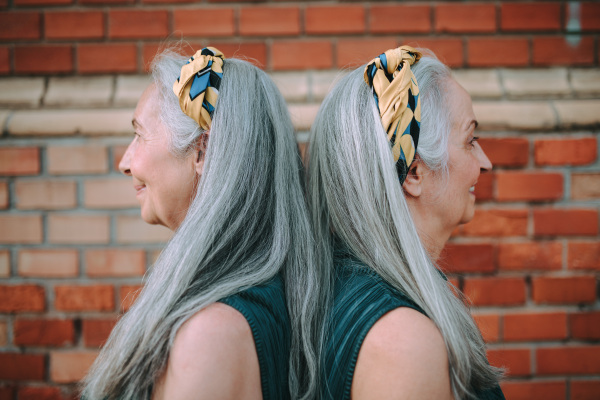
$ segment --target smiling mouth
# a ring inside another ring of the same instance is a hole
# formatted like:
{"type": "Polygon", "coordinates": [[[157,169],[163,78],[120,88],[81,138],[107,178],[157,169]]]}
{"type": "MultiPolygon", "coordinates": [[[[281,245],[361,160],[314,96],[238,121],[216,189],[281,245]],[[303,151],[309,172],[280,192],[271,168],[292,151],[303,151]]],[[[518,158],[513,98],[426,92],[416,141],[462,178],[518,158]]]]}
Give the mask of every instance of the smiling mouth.
{"type": "Polygon", "coordinates": [[[136,190],[136,194],[138,194],[144,190],[145,189],[145,185],[134,185],[134,189],[136,190]]]}

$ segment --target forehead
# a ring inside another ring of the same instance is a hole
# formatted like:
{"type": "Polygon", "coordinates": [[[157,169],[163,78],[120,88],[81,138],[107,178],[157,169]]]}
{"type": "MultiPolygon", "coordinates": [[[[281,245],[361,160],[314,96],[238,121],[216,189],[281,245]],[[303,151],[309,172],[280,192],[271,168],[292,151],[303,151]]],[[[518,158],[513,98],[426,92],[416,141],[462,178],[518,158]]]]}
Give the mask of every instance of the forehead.
{"type": "Polygon", "coordinates": [[[453,128],[467,127],[472,121],[476,119],[473,109],[471,98],[465,89],[457,83],[454,79],[450,79],[447,83],[446,88],[446,99],[449,103],[449,110],[453,128]]]}
{"type": "Polygon", "coordinates": [[[162,125],[159,116],[158,92],[154,84],[152,84],[145,90],[139,100],[134,112],[133,121],[138,124],[148,129],[155,129],[162,125]]]}

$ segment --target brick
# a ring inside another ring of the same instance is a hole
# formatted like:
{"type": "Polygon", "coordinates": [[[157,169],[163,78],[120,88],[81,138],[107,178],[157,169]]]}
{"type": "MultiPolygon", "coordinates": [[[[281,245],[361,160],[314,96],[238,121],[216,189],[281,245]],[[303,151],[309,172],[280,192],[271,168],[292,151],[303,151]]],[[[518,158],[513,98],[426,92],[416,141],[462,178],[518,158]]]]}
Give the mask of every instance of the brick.
{"type": "Polygon", "coordinates": [[[500,306],[521,305],[525,303],[525,282],[523,278],[489,278],[469,278],[465,279],[463,290],[464,294],[468,297],[475,306],[488,306],[495,305],[500,306]]]}
{"type": "Polygon", "coordinates": [[[228,8],[210,9],[204,8],[202,9],[176,9],[173,11],[174,31],[181,32],[184,37],[196,36],[203,37],[211,37],[234,36],[235,32],[234,11],[232,8],[228,8]]]}
{"type": "Polygon", "coordinates": [[[17,180],[15,184],[16,200],[17,209],[40,209],[45,210],[73,208],[77,205],[76,194],[76,181],[66,181],[48,180],[17,180]]]}
{"type": "Polygon", "coordinates": [[[594,380],[579,380],[571,379],[570,386],[571,400],[597,400],[597,396],[600,391],[600,381],[594,380]]]}
{"type": "Polygon", "coordinates": [[[557,3],[543,2],[532,2],[523,4],[513,3],[503,3],[500,10],[501,20],[500,26],[503,31],[546,31],[559,30],[561,27],[561,5],[557,3]]]}
{"type": "Polygon", "coordinates": [[[332,43],[326,40],[315,40],[313,41],[277,41],[272,44],[271,49],[271,65],[274,70],[292,70],[315,69],[328,69],[333,67],[332,50],[332,43]]]}
{"type": "Polygon", "coordinates": [[[474,193],[476,197],[476,202],[479,202],[493,199],[494,194],[493,194],[495,178],[495,174],[487,172],[487,173],[481,174],[475,187],[474,193]]]}
{"type": "Polygon", "coordinates": [[[501,383],[502,390],[506,398],[513,400],[529,400],[537,398],[548,400],[562,400],[566,399],[566,385],[565,381],[506,381],[501,383]]]}
{"type": "Polygon", "coordinates": [[[500,243],[498,246],[498,268],[501,270],[511,271],[528,270],[559,270],[562,266],[562,243],[558,242],[526,242],[524,243],[500,243]]]}
{"type": "Polygon", "coordinates": [[[494,250],[492,244],[460,244],[448,243],[445,247],[439,261],[445,272],[452,273],[490,273],[495,271],[493,257],[494,250]]]}
{"type": "Polygon", "coordinates": [[[41,38],[41,20],[40,13],[36,12],[2,11],[4,12],[0,12],[0,40],[5,41],[38,40],[41,38]]]}
{"type": "Polygon", "coordinates": [[[356,68],[368,62],[387,50],[397,46],[397,40],[394,38],[388,38],[366,39],[340,39],[338,40],[336,52],[337,66],[341,68],[356,68]]]}
{"type": "Polygon", "coordinates": [[[112,149],[113,158],[112,161],[112,169],[117,172],[120,172],[119,168],[119,164],[126,151],[128,146],[126,145],[122,145],[124,146],[114,146],[112,149]]]}
{"type": "Polygon", "coordinates": [[[34,107],[38,107],[44,92],[45,88],[44,78],[36,77],[28,78],[12,78],[0,80],[0,105],[12,107],[17,106],[34,107]]]}
{"type": "Polygon", "coordinates": [[[506,314],[503,318],[503,341],[533,341],[556,340],[562,340],[567,338],[567,315],[563,312],[558,312],[554,313],[548,313],[506,314]]]}
{"type": "Polygon", "coordinates": [[[309,131],[311,126],[316,116],[320,105],[314,104],[297,104],[295,105],[290,105],[289,108],[290,116],[294,127],[296,131],[309,131]]]}
{"type": "Polygon", "coordinates": [[[84,319],[82,322],[82,335],[84,342],[87,347],[99,347],[103,345],[108,338],[117,321],[114,319],[84,319]]]}
{"type": "Polygon", "coordinates": [[[586,235],[593,236],[598,235],[598,211],[594,209],[536,209],[533,214],[534,220],[534,231],[536,236],[551,235],[586,235]]]}
{"type": "Polygon", "coordinates": [[[21,312],[40,312],[45,310],[45,293],[43,287],[38,285],[26,284],[21,285],[0,285],[0,312],[6,313],[21,312]]]}
{"type": "Polygon", "coordinates": [[[500,317],[495,314],[474,314],[473,317],[486,343],[498,342],[499,338],[499,333],[500,317]]]}
{"type": "Polygon", "coordinates": [[[114,286],[107,285],[68,286],[61,285],[55,287],[55,309],[61,311],[110,311],[114,310],[114,286]]]}
{"type": "Polygon", "coordinates": [[[39,149],[36,147],[4,147],[0,149],[0,175],[10,176],[19,175],[37,175],[40,171],[39,149]]]}
{"type": "Polygon", "coordinates": [[[535,97],[568,96],[571,92],[568,82],[568,74],[566,68],[552,68],[550,69],[541,69],[519,70],[503,69],[502,74],[504,87],[508,96],[518,98],[529,97],[535,97]],[[552,82],[552,84],[547,83],[552,82]]]}
{"type": "Polygon", "coordinates": [[[549,130],[555,128],[557,124],[555,113],[550,104],[544,101],[530,101],[526,102],[508,101],[501,102],[491,101],[477,101],[472,104],[479,123],[479,130],[493,130],[497,131],[506,130],[549,130]]]}
{"type": "Polygon", "coordinates": [[[224,43],[214,42],[214,46],[220,50],[229,58],[238,58],[247,61],[260,68],[264,69],[267,65],[267,53],[266,44],[263,42],[258,42],[224,43]]]}
{"type": "Polygon", "coordinates": [[[145,266],[146,262],[144,250],[97,249],[92,250],[87,250],[85,254],[86,270],[88,276],[93,277],[113,277],[142,276],[145,272],[145,266]]]}
{"type": "Polygon", "coordinates": [[[370,9],[368,20],[369,31],[372,33],[429,33],[431,30],[431,8],[427,5],[373,5],[370,9]]]}
{"type": "Polygon", "coordinates": [[[81,44],[78,48],[78,55],[77,59],[78,69],[79,73],[106,73],[135,72],[137,69],[137,49],[135,44],[122,43],[124,44],[81,44]]]}
{"type": "Polygon", "coordinates": [[[581,27],[582,31],[596,31],[600,30],[600,4],[595,3],[591,2],[582,2],[581,7],[580,15],[580,19],[581,27]]]}
{"type": "Polygon", "coordinates": [[[494,4],[483,4],[439,4],[435,9],[435,32],[464,33],[491,33],[496,31],[496,12],[494,4]]]}
{"type": "Polygon", "coordinates": [[[538,371],[538,375],[560,375],[567,374],[571,375],[582,374],[596,374],[600,373],[600,346],[568,346],[570,347],[550,348],[538,348],[536,351],[536,362],[538,371]]]}
{"type": "MultiPolygon", "coordinates": [[[[452,71],[453,77],[461,86],[467,90],[471,97],[476,98],[500,98],[503,94],[503,90],[501,86],[497,71],[490,69],[470,69],[466,70],[458,70],[452,71]]],[[[462,65],[462,54],[460,60],[462,65]]]]}
{"type": "Polygon", "coordinates": [[[573,89],[577,95],[582,96],[597,97],[600,93],[600,69],[570,69],[571,79],[571,84],[573,89]]]}
{"type": "Polygon", "coordinates": [[[87,180],[84,185],[84,204],[86,208],[112,209],[138,207],[139,205],[135,195],[132,182],[130,178],[116,178],[114,179],[87,180]]]}
{"type": "Polygon", "coordinates": [[[568,247],[568,259],[567,263],[569,269],[592,270],[600,270],[600,242],[569,242],[568,247]]]}
{"type": "Polygon", "coordinates": [[[61,5],[65,5],[72,4],[74,0],[14,0],[14,4],[18,6],[40,6],[61,5]]]}
{"type": "Polygon", "coordinates": [[[10,73],[11,71],[10,58],[10,52],[9,47],[5,46],[0,46],[0,74],[5,75],[10,73]]]}
{"type": "Polygon", "coordinates": [[[0,215],[0,226],[3,226],[0,230],[0,243],[21,244],[26,244],[41,243],[43,238],[42,225],[42,220],[40,215],[24,215],[12,214],[8,215],[0,215]]]}
{"type": "Polygon", "coordinates": [[[518,138],[483,138],[479,139],[479,143],[494,166],[504,166],[508,167],[523,166],[527,165],[529,157],[529,141],[524,138],[518,138]]]}
{"type": "Polygon", "coordinates": [[[59,278],[68,277],[75,277],[78,275],[79,265],[78,254],[77,250],[63,249],[21,249],[18,254],[18,276],[27,277],[59,278]]]}
{"type": "Polygon", "coordinates": [[[565,37],[533,37],[533,63],[540,66],[561,65],[574,66],[593,65],[594,61],[594,39],[591,37],[581,37],[574,43],[567,41],[565,37]]]}
{"type": "Polygon", "coordinates": [[[576,277],[534,277],[532,281],[532,297],[535,303],[540,304],[569,304],[592,303],[596,300],[596,280],[594,276],[578,276],[576,277]]]}
{"type": "Polygon", "coordinates": [[[16,46],[14,50],[14,64],[15,72],[19,73],[36,74],[65,73],[69,73],[73,71],[72,45],[41,45],[39,46],[16,46]],[[44,63],[39,61],[44,59],[44,63]]]}
{"type": "Polygon", "coordinates": [[[14,341],[16,345],[23,346],[62,346],[74,344],[75,335],[74,332],[74,325],[72,320],[48,319],[16,319],[14,327],[14,341]]]}
{"type": "MultiPolygon", "coordinates": [[[[7,323],[3,321],[0,321],[0,347],[4,347],[7,346],[8,342],[8,332],[7,323]]],[[[3,398],[0,394],[0,399],[4,399],[3,398]]]]}
{"type": "Polygon", "coordinates": [[[48,39],[56,39],[60,40],[69,39],[102,39],[104,36],[104,16],[103,12],[97,11],[63,11],[59,12],[46,12],[44,21],[45,31],[45,37],[48,39]]]}
{"type": "Polygon", "coordinates": [[[108,36],[112,39],[145,39],[149,38],[164,39],[168,34],[168,15],[167,11],[159,10],[137,10],[130,9],[126,10],[109,10],[108,36]]]}
{"type": "Polygon", "coordinates": [[[570,101],[555,101],[554,104],[560,123],[560,128],[585,127],[592,126],[596,126],[600,124],[600,115],[597,111],[600,106],[600,100],[572,100],[570,101]]]}
{"type": "Polygon", "coordinates": [[[75,383],[83,379],[89,368],[97,357],[98,353],[89,351],[85,352],[64,352],[54,351],[50,353],[50,380],[57,383],[75,383]]]}
{"type": "Polygon", "coordinates": [[[496,173],[497,201],[536,201],[557,200],[563,197],[563,177],[561,173],[522,172],[500,172],[496,173]]]}
{"type": "Polygon", "coordinates": [[[80,5],[81,4],[92,5],[100,5],[111,4],[115,5],[120,4],[131,4],[135,3],[135,0],[79,0],[80,5]]]}
{"type": "Polygon", "coordinates": [[[15,111],[7,128],[11,135],[20,136],[46,136],[83,135],[96,136],[115,135],[130,136],[133,131],[131,124],[132,111],[125,109],[108,109],[86,110],[62,109],[58,110],[48,109],[35,111],[15,111]]]}
{"type": "Polygon", "coordinates": [[[600,312],[596,311],[590,312],[581,312],[571,313],[569,316],[569,323],[571,338],[575,339],[590,340],[596,340],[600,339],[600,312]]]}
{"type": "Polygon", "coordinates": [[[108,243],[109,239],[109,217],[96,215],[77,215],[56,214],[48,216],[48,239],[50,243],[57,244],[101,244],[108,243]]]}
{"type": "Polygon", "coordinates": [[[305,102],[309,96],[309,78],[308,73],[302,72],[277,72],[269,74],[270,77],[276,85],[286,101],[287,102],[305,102]]]}
{"type": "Polygon", "coordinates": [[[239,34],[243,36],[281,36],[296,35],[300,34],[300,13],[298,7],[243,7],[240,9],[239,24],[239,34]]]}
{"type": "Polygon", "coordinates": [[[9,250],[0,250],[0,278],[7,278],[9,277],[11,273],[11,269],[10,254],[9,250]]]}
{"type": "Polygon", "coordinates": [[[310,6],[305,9],[305,30],[307,34],[339,34],[362,33],[365,31],[365,12],[363,6],[344,5],[339,6],[310,6]]]}
{"type": "Polygon", "coordinates": [[[583,165],[590,164],[596,161],[597,157],[597,141],[595,137],[585,137],[574,139],[544,139],[536,140],[534,146],[535,161],[537,165],[583,165]]]}
{"type": "Polygon", "coordinates": [[[13,400],[16,392],[15,387],[9,386],[0,386],[0,399],[5,400],[13,400]]]}
{"type": "Polygon", "coordinates": [[[506,369],[506,375],[510,377],[521,376],[527,376],[531,374],[530,349],[490,349],[487,353],[490,364],[497,367],[502,367],[506,369]]]}
{"type": "Polygon", "coordinates": [[[117,241],[124,244],[141,243],[165,243],[172,237],[172,232],[163,226],[146,224],[139,216],[117,216],[117,241]]]}
{"type": "Polygon", "coordinates": [[[67,107],[84,107],[109,106],[112,95],[113,79],[110,77],[53,77],[49,79],[47,92],[44,99],[44,105],[67,107]]]}
{"type": "Polygon", "coordinates": [[[119,292],[120,294],[120,305],[119,310],[126,311],[132,306],[141,292],[142,286],[140,285],[122,285],[119,292]]]}
{"type": "Polygon", "coordinates": [[[18,400],[62,400],[63,398],[59,387],[21,387],[18,391],[18,400]]]}
{"type": "Polygon", "coordinates": [[[113,102],[115,105],[124,106],[135,106],[146,88],[153,82],[149,75],[144,75],[142,76],[117,76],[116,81],[116,88],[113,102]]]}
{"type": "Polygon", "coordinates": [[[494,37],[492,38],[472,38],[468,39],[468,65],[472,67],[495,67],[499,66],[512,67],[520,67],[528,65],[529,61],[529,44],[527,39],[517,38],[494,37]]]}
{"type": "Polygon", "coordinates": [[[96,174],[99,174],[108,172],[108,153],[106,147],[98,145],[89,146],[48,146],[46,151],[48,172],[54,175],[96,174]]]}
{"type": "Polygon", "coordinates": [[[322,101],[334,86],[338,82],[346,75],[346,71],[312,71],[311,76],[311,96],[313,100],[318,102],[322,101]]]}
{"type": "Polygon", "coordinates": [[[0,209],[6,209],[8,208],[10,204],[9,193],[8,183],[6,182],[0,182],[0,209]]]}
{"type": "Polygon", "coordinates": [[[35,380],[39,381],[44,380],[45,370],[44,362],[45,356],[41,354],[30,354],[8,353],[0,353],[0,379],[5,380],[17,381],[30,380],[35,380]]]}
{"type": "Polygon", "coordinates": [[[421,38],[406,38],[404,41],[407,45],[422,48],[426,48],[434,52],[440,61],[451,67],[462,67],[464,64],[463,51],[463,40],[456,38],[437,38],[423,37],[421,38]]]}

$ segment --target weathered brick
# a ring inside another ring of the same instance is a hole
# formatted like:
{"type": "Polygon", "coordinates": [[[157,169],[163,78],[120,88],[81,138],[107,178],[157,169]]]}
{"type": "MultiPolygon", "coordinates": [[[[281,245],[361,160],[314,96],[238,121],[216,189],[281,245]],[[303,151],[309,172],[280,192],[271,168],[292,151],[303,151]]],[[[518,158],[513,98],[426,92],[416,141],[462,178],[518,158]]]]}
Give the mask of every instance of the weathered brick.
{"type": "Polygon", "coordinates": [[[77,56],[78,70],[81,73],[100,73],[135,72],[137,69],[137,49],[135,44],[124,43],[112,44],[106,44],[82,44],[78,46],[78,58],[77,56]]]}
{"type": "Polygon", "coordinates": [[[384,38],[368,39],[339,39],[337,45],[337,50],[336,54],[337,62],[337,66],[341,68],[357,67],[371,60],[387,50],[397,46],[397,39],[392,37],[382,37],[384,38]]]}
{"type": "Polygon", "coordinates": [[[55,175],[88,174],[98,174],[108,172],[108,155],[106,147],[97,145],[89,145],[85,146],[48,146],[46,151],[47,159],[48,172],[55,175]]]}
{"type": "Polygon", "coordinates": [[[490,364],[497,367],[502,367],[506,369],[506,375],[510,377],[519,376],[526,376],[531,373],[530,350],[528,349],[490,349],[487,353],[490,364]]]}
{"type": "Polygon", "coordinates": [[[168,34],[168,14],[166,10],[139,10],[129,9],[125,10],[119,9],[114,9],[109,11],[108,34],[111,39],[145,39],[149,38],[164,39],[168,34]]]}
{"type": "Polygon", "coordinates": [[[113,79],[110,77],[51,77],[48,84],[48,89],[44,99],[44,104],[53,106],[70,107],[101,106],[107,106],[110,101],[112,93],[113,79]]]}
{"type": "Polygon", "coordinates": [[[138,207],[139,205],[135,195],[132,182],[130,178],[111,178],[107,179],[100,179],[86,180],[84,184],[84,204],[86,208],[112,209],[138,207]]]}
{"type": "Polygon", "coordinates": [[[143,250],[127,249],[95,249],[93,250],[87,250],[85,254],[86,270],[88,276],[95,277],[108,277],[113,276],[117,277],[136,276],[142,276],[145,271],[146,258],[143,250]]]}
{"type": "Polygon", "coordinates": [[[472,104],[479,123],[479,128],[483,130],[548,130],[557,126],[557,121],[550,103],[539,101],[518,102],[514,101],[499,102],[487,101],[476,101],[472,104]]]}
{"type": "Polygon", "coordinates": [[[149,75],[139,76],[125,76],[121,75],[116,77],[116,87],[114,99],[114,104],[121,106],[135,106],[146,88],[153,82],[149,75]]]}
{"type": "Polygon", "coordinates": [[[31,215],[5,214],[0,216],[0,225],[3,229],[0,229],[0,243],[22,244],[29,243],[41,243],[43,238],[42,225],[42,220],[40,215],[31,215]]]}
{"type": "Polygon", "coordinates": [[[45,356],[41,354],[0,353],[0,379],[5,380],[16,381],[31,380],[40,381],[44,380],[45,370],[44,359],[45,361],[45,356]]]}
{"type": "Polygon", "coordinates": [[[230,42],[224,43],[218,42],[214,42],[213,45],[223,52],[228,58],[239,58],[245,60],[258,67],[264,69],[267,65],[267,47],[264,41],[260,41],[258,42],[230,42]]]}
{"type": "Polygon", "coordinates": [[[458,83],[474,98],[499,98],[503,95],[503,91],[500,82],[497,71],[492,69],[469,69],[465,70],[457,70],[453,71],[453,76],[458,83]]]}
{"type": "Polygon", "coordinates": [[[524,138],[515,138],[480,138],[479,143],[494,166],[507,166],[511,167],[518,166],[523,166],[527,165],[529,157],[529,141],[524,138]]]}
{"type": "Polygon", "coordinates": [[[563,346],[556,348],[540,348],[536,349],[536,357],[537,371],[539,375],[572,375],[583,374],[587,375],[600,373],[600,346],[563,346]]]}
{"type": "Polygon", "coordinates": [[[309,93],[309,87],[308,82],[309,78],[307,73],[303,72],[276,72],[270,74],[270,76],[287,102],[303,102],[307,100],[309,93]]]}
{"type": "Polygon", "coordinates": [[[240,9],[239,26],[239,34],[243,36],[269,36],[274,35],[278,36],[297,35],[300,33],[300,13],[298,7],[276,7],[243,7],[240,9]]]}
{"type": "Polygon", "coordinates": [[[555,340],[562,340],[567,338],[567,316],[565,312],[558,312],[554,313],[532,313],[506,314],[503,318],[503,341],[532,341],[555,340]]]}
{"type": "Polygon", "coordinates": [[[451,67],[460,67],[464,66],[464,56],[463,43],[462,39],[453,37],[447,38],[442,37],[442,38],[437,37],[433,38],[425,37],[416,38],[406,37],[403,41],[403,43],[413,47],[417,47],[426,48],[434,52],[440,61],[451,67]]]}
{"type": "Polygon", "coordinates": [[[570,73],[571,75],[571,84],[576,94],[580,96],[590,96],[594,97],[600,94],[600,69],[571,69],[570,73]]]}
{"type": "Polygon", "coordinates": [[[558,96],[565,96],[569,95],[571,91],[568,82],[567,68],[552,68],[550,69],[539,69],[517,70],[506,69],[502,70],[503,84],[508,96],[513,97],[532,97],[541,96],[545,97],[558,96]]]}
{"type": "Polygon", "coordinates": [[[594,209],[536,209],[533,214],[535,235],[584,235],[593,236],[598,235],[598,210],[594,209]]]}
{"type": "Polygon", "coordinates": [[[37,175],[40,171],[39,149],[36,147],[4,147],[0,149],[0,175],[10,176],[15,175],[37,175]]]}
{"type": "Polygon", "coordinates": [[[319,104],[296,104],[288,106],[289,110],[291,119],[295,129],[298,131],[309,131],[311,126],[316,116],[319,108],[319,104]]]}
{"type": "Polygon", "coordinates": [[[104,14],[100,11],[61,11],[57,12],[46,12],[44,21],[45,35],[46,39],[56,39],[60,40],[67,39],[102,39],[104,36],[104,14]]]}
{"type": "MultiPolygon", "coordinates": [[[[233,8],[221,8],[217,9],[204,8],[200,9],[176,9],[173,11],[174,31],[182,33],[184,37],[196,36],[205,37],[235,36],[235,29],[234,12],[233,8]]],[[[230,55],[224,54],[228,57],[230,55]]]]}
{"type": "Polygon", "coordinates": [[[55,309],[62,311],[110,311],[114,310],[114,288],[110,285],[99,285],[73,286],[59,285],[54,288],[55,292],[55,309]]]}
{"type": "Polygon", "coordinates": [[[487,277],[485,278],[469,278],[465,279],[463,291],[466,296],[470,299],[475,306],[485,306],[496,305],[501,306],[520,305],[525,303],[525,282],[524,278],[497,278],[487,277]]]}
{"type": "Polygon", "coordinates": [[[45,293],[44,288],[38,285],[26,284],[21,285],[0,285],[0,312],[6,313],[21,312],[40,312],[45,310],[45,293]]]}
{"type": "Polygon", "coordinates": [[[45,386],[39,387],[20,387],[18,390],[18,400],[62,400],[63,396],[59,387],[53,387],[45,386]]]}
{"type": "Polygon", "coordinates": [[[70,244],[99,244],[108,243],[109,239],[109,216],[65,214],[54,214],[48,216],[48,239],[50,243],[59,244],[69,243],[70,244]]]}
{"type": "Polygon", "coordinates": [[[16,111],[9,123],[8,130],[13,135],[24,136],[39,135],[43,136],[68,135],[74,135],[78,134],[94,136],[103,135],[130,135],[133,131],[131,124],[132,111],[120,109],[78,110],[67,109],[57,110],[46,109],[35,111],[16,111]]]}
{"type": "Polygon", "coordinates": [[[523,243],[500,243],[498,246],[498,266],[500,270],[559,270],[562,266],[562,251],[563,247],[560,242],[527,242],[523,243]]]}
{"type": "Polygon", "coordinates": [[[79,267],[78,253],[77,250],[65,249],[21,249],[18,254],[18,276],[29,277],[60,278],[77,276],[79,267]]]}
{"type": "Polygon", "coordinates": [[[521,38],[492,37],[490,38],[472,38],[468,39],[468,65],[472,67],[495,67],[499,66],[514,67],[522,67],[528,65],[529,61],[529,44],[527,39],[521,38]],[[509,57],[505,56],[508,54],[512,55],[509,57]]]}
{"type": "MultiPolygon", "coordinates": [[[[5,347],[8,343],[8,330],[7,323],[4,321],[0,321],[0,347],[5,347]]],[[[0,394],[0,399],[2,399],[2,397],[0,394]]]]}
{"type": "Polygon", "coordinates": [[[10,203],[9,192],[8,184],[9,183],[0,181],[0,209],[6,209],[9,207],[10,203]]]}
{"type": "Polygon", "coordinates": [[[527,233],[528,215],[528,211],[524,209],[476,209],[473,220],[463,226],[461,233],[466,236],[525,236],[527,233]]]}
{"type": "Polygon", "coordinates": [[[40,209],[45,210],[73,208],[77,205],[76,194],[76,182],[72,181],[46,180],[17,180],[15,184],[16,200],[17,209],[40,209]]]}
{"type": "Polygon", "coordinates": [[[575,339],[592,340],[596,340],[600,339],[600,312],[596,311],[590,312],[577,312],[569,315],[569,321],[571,337],[575,339]]]}
{"type": "Polygon", "coordinates": [[[538,304],[568,304],[593,303],[596,299],[596,280],[594,276],[558,277],[542,277],[533,277],[532,284],[532,299],[538,304]]]}
{"type": "Polygon", "coordinates": [[[11,269],[10,254],[9,250],[0,250],[0,278],[5,278],[9,277],[11,273],[11,269]]]}
{"type": "Polygon", "coordinates": [[[473,314],[473,317],[486,343],[497,342],[499,338],[499,334],[500,318],[497,314],[473,314]]]}
{"type": "Polygon", "coordinates": [[[570,386],[571,400],[596,400],[599,392],[600,394],[600,381],[596,380],[582,380],[570,379],[570,386]]]}
{"type": "Polygon", "coordinates": [[[346,71],[313,71],[311,74],[311,93],[313,101],[322,101],[325,97],[331,90],[338,81],[346,75],[346,71]]]}
{"type": "Polygon", "coordinates": [[[330,41],[324,40],[314,40],[310,41],[275,41],[271,47],[271,65],[274,70],[292,70],[315,69],[328,69],[333,66],[332,45],[330,41]]]}
{"type": "Polygon", "coordinates": [[[9,78],[0,80],[0,106],[19,107],[37,107],[39,104],[44,92],[44,79],[39,77],[15,78],[9,78]]]}
{"type": "Polygon", "coordinates": [[[533,201],[556,200],[562,198],[563,194],[563,177],[561,173],[525,172],[508,172],[496,173],[497,201],[533,201]]]}
{"type": "Polygon", "coordinates": [[[435,28],[436,32],[469,33],[490,33],[496,31],[496,12],[494,4],[480,4],[439,4],[435,9],[435,28]]]}
{"type": "Polygon", "coordinates": [[[561,65],[576,66],[593,65],[594,61],[594,39],[591,37],[580,37],[576,44],[569,41],[563,36],[557,37],[533,37],[533,63],[540,66],[561,65]]]}
{"type": "Polygon", "coordinates": [[[72,320],[51,319],[16,319],[14,327],[14,341],[16,345],[25,346],[62,346],[74,344],[75,335],[74,330],[74,325],[72,320]]]}
{"type": "Polygon", "coordinates": [[[597,157],[597,141],[595,137],[580,137],[582,138],[556,139],[542,139],[536,140],[534,149],[535,161],[537,165],[583,165],[590,164],[596,161],[597,157]]]}
{"type": "Polygon", "coordinates": [[[494,272],[493,247],[491,244],[460,244],[449,243],[445,247],[440,258],[439,262],[444,271],[450,273],[489,273],[494,272]]]}
{"type": "Polygon", "coordinates": [[[104,344],[104,343],[109,336],[116,323],[116,319],[84,319],[82,322],[82,335],[84,342],[87,347],[99,347],[104,344]]]}
{"type": "Polygon", "coordinates": [[[600,270],[600,242],[587,242],[580,241],[576,242],[569,242],[568,247],[568,260],[567,262],[569,269],[592,270],[600,270]]]}
{"type": "Polygon", "coordinates": [[[431,31],[431,8],[427,5],[374,5],[370,8],[368,25],[370,33],[427,33],[431,31]]]}
{"type": "Polygon", "coordinates": [[[361,33],[365,31],[365,9],[360,5],[356,6],[350,5],[342,5],[322,6],[310,6],[305,9],[305,22],[304,26],[307,34],[340,34],[361,33]]]}
{"type": "Polygon", "coordinates": [[[41,18],[40,13],[27,11],[16,11],[13,10],[0,12],[0,40],[7,41],[37,40],[41,38],[41,30],[40,26],[41,22],[41,18]]]}
{"type": "Polygon", "coordinates": [[[506,398],[513,400],[529,400],[539,398],[546,400],[564,400],[566,397],[566,381],[550,381],[544,380],[542,381],[505,381],[501,383],[502,390],[506,398]]]}
{"type": "Polygon", "coordinates": [[[69,73],[73,71],[72,45],[36,45],[34,46],[16,46],[14,50],[14,68],[17,73],[37,74],[69,73]],[[39,61],[44,59],[44,63],[39,61]]]}
{"type": "Polygon", "coordinates": [[[537,1],[523,4],[513,3],[505,3],[501,4],[501,29],[504,31],[547,31],[551,30],[558,31],[561,27],[561,5],[558,3],[544,2],[537,1]]]}
{"type": "Polygon", "coordinates": [[[554,104],[560,123],[560,127],[565,128],[579,127],[596,126],[600,124],[600,113],[597,112],[600,106],[600,100],[563,100],[561,101],[555,101],[554,104]]]}
{"type": "Polygon", "coordinates": [[[97,352],[88,351],[84,352],[64,352],[54,351],[50,353],[50,378],[53,382],[60,383],[72,383],[79,382],[85,375],[98,354],[97,352]]]}
{"type": "Polygon", "coordinates": [[[117,216],[117,242],[126,244],[137,243],[163,243],[168,241],[172,235],[171,231],[164,227],[156,225],[148,225],[138,216],[117,216]]]}

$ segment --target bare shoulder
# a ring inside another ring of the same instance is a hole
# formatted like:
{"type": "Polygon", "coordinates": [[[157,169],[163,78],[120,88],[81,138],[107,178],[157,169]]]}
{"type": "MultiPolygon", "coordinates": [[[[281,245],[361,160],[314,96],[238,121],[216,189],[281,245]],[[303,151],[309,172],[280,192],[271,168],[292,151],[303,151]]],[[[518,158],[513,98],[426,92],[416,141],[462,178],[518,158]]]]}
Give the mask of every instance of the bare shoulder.
{"type": "Polygon", "coordinates": [[[447,354],[444,340],[435,324],[424,315],[413,309],[403,307],[392,310],[377,321],[368,333],[360,349],[351,389],[353,399],[416,399],[423,398],[452,399],[449,375],[447,354]]]}
{"type": "Polygon", "coordinates": [[[195,314],[184,323],[178,331],[170,351],[167,369],[159,381],[153,397],[157,399],[177,398],[182,399],[256,399],[262,398],[259,365],[252,332],[246,319],[238,310],[221,303],[215,303],[195,314]]]}

